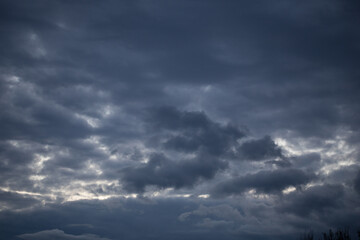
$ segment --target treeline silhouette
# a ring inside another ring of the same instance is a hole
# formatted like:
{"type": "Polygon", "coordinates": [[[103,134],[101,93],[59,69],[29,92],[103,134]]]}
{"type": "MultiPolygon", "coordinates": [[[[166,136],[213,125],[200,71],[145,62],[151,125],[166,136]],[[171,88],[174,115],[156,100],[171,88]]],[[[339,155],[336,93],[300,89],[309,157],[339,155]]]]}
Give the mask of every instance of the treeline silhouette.
{"type": "MultiPolygon", "coordinates": [[[[339,229],[335,231],[334,231],[330,229],[328,232],[324,232],[320,235],[322,236],[317,239],[319,240],[351,240],[349,229],[339,229]]],[[[314,235],[314,234],[311,230],[310,232],[303,235],[300,239],[301,240],[315,240],[314,235]]],[[[357,231],[358,239],[360,240],[360,231],[357,231]]]]}

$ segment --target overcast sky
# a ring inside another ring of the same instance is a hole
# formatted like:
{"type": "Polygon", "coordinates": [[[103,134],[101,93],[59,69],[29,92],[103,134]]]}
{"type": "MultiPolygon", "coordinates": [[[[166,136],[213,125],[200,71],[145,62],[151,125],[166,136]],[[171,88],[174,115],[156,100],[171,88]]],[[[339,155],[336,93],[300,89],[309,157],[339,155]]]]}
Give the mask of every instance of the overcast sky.
{"type": "Polygon", "coordinates": [[[51,239],[74,240],[266,240],[295,239],[307,230],[324,231],[329,228],[348,227],[355,232],[360,226],[360,1],[324,0],[279,0],[217,1],[213,0],[51,1],[32,1],[2,0],[0,7],[0,239],[40,240],[51,239]]]}

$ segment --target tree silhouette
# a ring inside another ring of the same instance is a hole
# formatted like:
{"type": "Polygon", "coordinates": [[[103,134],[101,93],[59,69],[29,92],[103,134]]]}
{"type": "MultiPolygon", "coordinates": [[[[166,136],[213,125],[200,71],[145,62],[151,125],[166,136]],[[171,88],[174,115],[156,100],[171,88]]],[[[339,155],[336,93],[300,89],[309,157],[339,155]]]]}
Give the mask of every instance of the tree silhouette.
{"type": "Polygon", "coordinates": [[[299,239],[302,240],[314,240],[314,235],[312,231],[308,232],[310,233],[306,233],[299,239]]]}
{"type": "MultiPolygon", "coordinates": [[[[329,229],[330,230],[326,233],[327,232],[322,233],[321,238],[320,236],[319,240],[351,240],[349,229],[345,228],[346,229],[339,229],[334,232],[333,230],[329,229]]],[[[303,235],[300,239],[303,240],[314,240],[314,235],[312,231],[311,231],[308,233],[303,235]]],[[[358,231],[358,239],[360,240],[360,231],[358,231]]]]}

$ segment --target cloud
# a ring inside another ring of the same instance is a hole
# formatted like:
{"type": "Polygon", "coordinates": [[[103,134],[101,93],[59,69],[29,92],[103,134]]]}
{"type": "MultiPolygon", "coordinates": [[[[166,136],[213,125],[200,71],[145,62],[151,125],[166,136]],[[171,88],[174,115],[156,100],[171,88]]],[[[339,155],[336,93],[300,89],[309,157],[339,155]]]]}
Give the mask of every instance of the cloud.
{"type": "Polygon", "coordinates": [[[297,187],[305,184],[309,182],[315,178],[314,174],[308,174],[301,170],[297,169],[277,169],[279,170],[267,171],[269,170],[260,171],[254,174],[250,174],[221,182],[214,188],[212,194],[215,196],[222,196],[242,194],[244,192],[248,190],[255,189],[257,193],[267,193],[265,194],[279,193],[286,188],[292,186],[297,187]]]}
{"type": "Polygon", "coordinates": [[[359,170],[354,181],[354,188],[360,195],[360,172],[359,170]]]}
{"type": "Polygon", "coordinates": [[[129,167],[121,170],[121,179],[125,189],[130,192],[144,192],[146,186],[155,186],[162,189],[172,187],[177,189],[185,187],[191,187],[201,179],[205,180],[212,179],[218,171],[227,167],[227,162],[220,160],[208,155],[199,155],[198,157],[190,159],[172,160],[161,154],[152,154],[148,162],[135,167],[129,167]]]}
{"type": "Polygon", "coordinates": [[[185,221],[189,218],[197,216],[207,220],[207,221],[213,219],[221,221],[224,221],[228,223],[231,222],[238,222],[244,220],[244,213],[243,213],[237,209],[229,205],[223,204],[222,205],[212,206],[208,206],[200,205],[199,208],[193,211],[189,212],[182,213],[179,217],[180,222],[181,221],[185,221]]]}
{"type": "Polygon", "coordinates": [[[46,230],[34,233],[22,234],[18,236],[20,238],[26,240],[48,240],[46,239],[61,240],[110,240],[107,238],[102,238],[96,235],[91,234],[87,234],[77,235],[67,234],[63,231],[58,229],[53,229],[51,230],[46,230]]]}
{"type": "Polygon", "coordinates": [[[335,209],[343,207],[342,204],[342,198],[344,195],[344,187],[341,185],[323,185],[321,186],[314,186],[307,189],[303,191],[298,191],[291,193],[284,197],[284,201],[279,207],[279,211],[292,213],[296,215],[303,216],[307,216],[312,213],[320,213],[324,214],[331,209],[335,209]]]}
{"type": "Polygon", "coordinates": [[[345,186],[352,188],[356,185],[353,184],[356,182],[356,178],[359,171],[359,166],[355,164],[352,164],[348,166],[343,166],[333,171],[328,175],[327,176],[323,176],[325,182],[329,184],[335,184],[335,185],[339,183],[343,184],[345,186]]]}
{"type": "Polygon", "coordinates": [[[321,0],[317,1],[225,1],[98,1],[88,5],[86,1],[22,2],[2,0],[0,4],[1,45],[0,56],[0,166],[1,237],[11,240],[22,234],[63,229],[63,236],[83,237],[85,232],[112,239],[250,239],[285,239],[314,225],[317,229],[348,224],[355,227],[359,215],[359,164],[360,122],[359,41],[360,4],[356,1],[321,0]],[[237,210],[246,217],[236,222],[231,216],[237,210]],[[178,217],[183,213],[191,213],[183,222],[178,217]]]}
{"type": "MultiPolygon", "coordinates": [[[[42,239],[57,239],[54,237],[59,237],[59,239],[117,239],[121,238],[128,239],[169,239],[173,237],[180,240],[185,238],[193,240],[201,238],[210,239],[218,239],[220,232],[214,236],[207,232],[198,232],[197,227],[188,222],[180,222],[177,217],[187,209],[194,209],[198,208],[198,204],[192,200],[186,199],[176,199],[172,198],[155,200],[153,199],[132,199],[118,198],[101,201],[79,201],[49,205],[45,208],[39,208],[24,212],[20,215],[15,212],[0,212],[0,229],[3,238],[14,240],[19,238],[14,236],[24,235],[24,239],[29,239],[33,240],[42,239]],[[84,228],[84,225],[90,225],[95,226],[91,228],[84,228]]],[[[230,234],[222,232],[223,235],[230,236],[230,234]]]]}
{"type": "Polygon", "coordinates": [[[305,168],[309,170],[319,168],[321,165],[321,155],[318,153],[307,153],[309,154],[304,154],[299,156],[293,157],[291,160],[294,166],[298,168],[305,168]]]}
{"type": "Polygon", "coordinates": [[[1,191],[0,189],[0,202],[1,204],[0,211],[7,210],[21,210],[33,207],[40,204],[40,201],[32,197],[32,196],[15,193],[6,191],[1,191]]]}
{"type": "Polygon", "coordinates": [[[180,111],[174,107],[167,106],[156,109],[150,114],[149,123],[157,131],[163,129],[171,131],[169,138],[165,140],[163,146],[167,149],[171,149],[177,151],[190,152],[194,152],[198,150],[205,151],[212,155],[217,155],[215,156],[223,155],[230,151],[232,147],[237,145],[237,140],[245,136],[245,132],[229,124],[223,126],[209,119],[207,115],[203,112],[191,111],[180,111]]]}
{"type": "Polygon", "coordinates": [[[117,198],[100,201],[96,200],[76,201],[64,203],[52,204],[19,213],[14,211],[8,212],[0,212],[0,229],[3,238],[16,240],[15,236],[30,233],[35,233],[52,229],[62,229],[66,234],[78,237],[84,237],[87,233],[110,239],[143,239],[149,237],[156,239],[169,239],[173,237],[177,239],[219,239],[220,235],[225,239],[232,239],[246,236],[251,239],[287,239],[302,232],[304,228],[313,227],[315,231],[333,224],[349,223],[352,229],[356,229],[356,225],[359,214],[353,201],[353,205],[342,204],[343,194],[335,201],[340,201],[339,207],[325,207],[322,212],[317,212],[315,207],[309,215],[294,215],[294,213],[279,209],[283,204],[296,200],[296,198],[286,199],[286,203],[280,198],[268,200],[264,199],[248,198],[222,199],[217,200],[192,198],[159,198],[155,199],[145,198],[117,198]],[[89,228],[83,226],[94,226],[89,228]]]}
{"type": "Polygon", "coordinates": [[[249,160],[258,161],[270,158],[279,158],[283,156],[282,153],[281,148],[275,144],[275,143],[271,138],[270,136],[266,136],[261,139],[256,140],[252,140],[245,142],[239,147],[239,151],[242,158],[249,160]]]}
{"type": "Polygon", "coordinates": [[[147,186],[155,186],[163,189],[172,187],[176,189],[187,187],[192,187],[201,180],[209,180],[213,178],[218,171],[223,170],[228,167],[227,157],[231,156],[231,151],[238,145],[237,140],[243,137],[244,133],[239,129],[231,125],[221,125],[211,120],[204,112],[190,111],[181,111],[173,107],[167,106],[154,109],[150,109],[148,114],[145,118],[149,134],[153,134],[156,136],[150,138],[150,147],[165,151],[174,151],[178,153],[174,155],[169,152],[171,158],[162,153],[155,153],[149,156],[149,161],[145,163],[125,168],[121,170],[121,182],[126,190],[132,192],[144,192],[147,186]],[[196,155],[194,157],[186,157],[188,153],[196,155]]]}

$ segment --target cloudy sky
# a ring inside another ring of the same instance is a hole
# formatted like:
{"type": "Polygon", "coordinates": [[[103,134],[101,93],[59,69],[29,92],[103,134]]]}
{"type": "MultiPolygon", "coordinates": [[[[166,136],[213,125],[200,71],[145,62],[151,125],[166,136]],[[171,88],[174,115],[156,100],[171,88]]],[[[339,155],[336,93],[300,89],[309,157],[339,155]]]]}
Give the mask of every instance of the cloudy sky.
{"type": "Polygon", "coordinates": [[[360,5],[358,1],[325,0],[305,1],[298,0],[250,1],[191,0],[179,1],[158,0],[108,1],[26,1],[2,0],[0,7],[0,239],[44,240],[49,239],[78,240],[178,240],[187,239],[262,240],[295,239],[307,230],[324,231],[329,228],[348,227],[354,231],[360,228],[360,5]]]}

